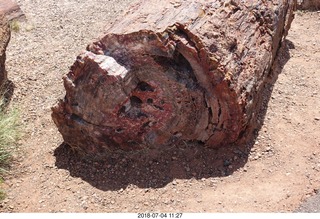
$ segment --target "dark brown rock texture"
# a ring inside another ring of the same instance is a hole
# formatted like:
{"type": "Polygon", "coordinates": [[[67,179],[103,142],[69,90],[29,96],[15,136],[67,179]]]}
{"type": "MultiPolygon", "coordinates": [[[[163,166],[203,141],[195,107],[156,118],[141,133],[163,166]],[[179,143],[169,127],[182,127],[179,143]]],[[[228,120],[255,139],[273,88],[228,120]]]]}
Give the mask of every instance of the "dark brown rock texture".
{"type": "Polygon", "coordinates": [[[216,147],[235,142],[255,121],[256,107],[260,100],[264,86],[281,42],[286,35],[293,17],[293,12],[296,2],[290,0],[264,1],[260,0],[244,1],[235,0],[223,1],[216,0],[212,1],[199,0],[175,1],[170,0],[158,1],[139,1],[108,28],[105,35],[87,47],[86,51],[79,56],[64,80],[66,95],[53,110],[52,117],[67,144],[76,150],[91,154],[102,153],[120,149],[125,150],[134,150],[167,145],[177,139],[188,141],[199,141],[210,147],[216,147]]]}
{"type": "Polygon", "coordinates": [[[4,16],[0,14],[0,87],[1,89],[7,79],[7,74],[5,68],[6,53],[6,49],[10,39],[10,29],[7,20],[4,16]]]}

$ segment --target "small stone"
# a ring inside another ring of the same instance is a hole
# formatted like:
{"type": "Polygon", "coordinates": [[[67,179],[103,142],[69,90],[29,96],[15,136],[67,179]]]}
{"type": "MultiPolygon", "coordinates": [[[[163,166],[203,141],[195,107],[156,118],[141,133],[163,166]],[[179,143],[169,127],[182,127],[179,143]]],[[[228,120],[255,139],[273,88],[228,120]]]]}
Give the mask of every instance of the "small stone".
{"type": "Polygon", "coordinates": [[[320,117],[315,117],[314,120],[319,121],[320,119],[320,117]]]}

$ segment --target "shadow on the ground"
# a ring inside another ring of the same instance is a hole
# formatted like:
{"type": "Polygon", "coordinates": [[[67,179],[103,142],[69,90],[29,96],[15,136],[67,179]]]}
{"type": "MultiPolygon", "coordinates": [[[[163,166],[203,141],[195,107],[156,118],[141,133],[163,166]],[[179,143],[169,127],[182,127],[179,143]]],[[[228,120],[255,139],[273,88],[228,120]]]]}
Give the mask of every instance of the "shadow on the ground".
{"type": "Polygon", "coordinates": [[[2,105],[0,107],[6,108],[9,104],[14,93],[14,89],[15,87],[12,81],[8,80],[0,87],[0,97],[3,98],[1,103],[2,105]]]}
{"type": "Polygon", "coordinates": [[[178,142],[170,147],[164,148],[160,150],[151,149],[137,152],[115,153],[105,156],[103,160],[90,157],[81,157],[71,150],[67,144],[63,143],[55,150],[56,162],[56,166],[61,169],[65,169],[69,171],[71,176],[82,178],[93,186],[104,191],[111,190],[118,190],[132,184],[142,188],[157,188],[164,187],[175,179],[188,179],[193,178],[197,179],[228,176],[245,165],[248,160],[250,151],[253,146],[259,131],[262,127],[274,84],[282,70],[285,64],[290,59],[289,49],[294,48],[293,42],[285,40],[269,76],[269,79],[263,87],[261,98],[257,107],[257,117],[252,121],[258,121],[255,125],[250,127],[238,143],[217,149],[209,149],[198,143],[192,142],[178,142]]]}

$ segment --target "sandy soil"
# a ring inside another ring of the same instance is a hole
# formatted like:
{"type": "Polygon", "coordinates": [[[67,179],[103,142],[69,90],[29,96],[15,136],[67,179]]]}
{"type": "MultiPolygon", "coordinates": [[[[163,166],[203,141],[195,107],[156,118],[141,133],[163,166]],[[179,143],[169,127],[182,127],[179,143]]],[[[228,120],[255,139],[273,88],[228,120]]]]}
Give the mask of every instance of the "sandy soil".
{"type": "Polygon", "coordinates": [[[85,46],[103,33],[104,26],[126,7],[130,0],[100,0],[82,1],[78,0],[20,0],[19,3],[28,20],[21,24],[20,32],[12,32],[12,37],[7,53],[7,68],[9,77],[15,86],[11,104],[21,110],[24,136],[20,142],[11,173],[2,186],[7,192],[7,198],[0,203],[0,212],[165,212],[292,212],[307,198],[315,194],[320,186],[320,58],[320,12],[297,12],[294,22],[277,61],[273,74],[277,80],[271,80],[266,88],[264,105],[259,120],[261,124],[253,141],[245,145],[233,145],[217,150],[211,150],[190,144],[174,145],[164,151],[144,151],[127,154],[112,154],[103,161],[94,161],[87,159],[80,159],[66,146],[51,119],[51,108],[64,94],[62,76],[67,73],[75,58],[85,46]]]}

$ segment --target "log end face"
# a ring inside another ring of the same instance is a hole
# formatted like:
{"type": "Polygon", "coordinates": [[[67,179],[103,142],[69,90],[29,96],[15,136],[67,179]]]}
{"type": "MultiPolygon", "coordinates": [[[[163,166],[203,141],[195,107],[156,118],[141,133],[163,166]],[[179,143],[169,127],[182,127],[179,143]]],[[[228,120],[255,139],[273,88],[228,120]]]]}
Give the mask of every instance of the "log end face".
{"type": "Polygon", "coordinates": [[[148,36],[138,37],[134,34],[127,36],[111,36],[104,38],[102,42],[89,46],[94,51],[88,51],[79,56],[68,75],[64,79],[66,94],[65,100],[60,102],[57,106],[52,108],[52,117],[59,130],[62,134],[65,142],[88,153],[95,153],[99,151],[120,150],[134,150],[151,147],[160,147],[169,143],[172,139],[179,138],[190,140],[197,139],[199,134],[208,126],[208,110],[205,103],[203,89],[198,85],[192,69],[185,58],[180,54],[172,51],[172,46],[167,46],[153,33],[148,36]],[[119,45],[116,50],[106,45],[119,45]]]}
{"type": "Polygon", "coordinates": [[[78,57],[70,72],[64,79],[66,97],[53,110],[52,117],[67,144],[75,149],[87,153],[102,153],[106,151],[123,150],[135,150],[153,147],[160,148],[177,139],[189,141],[202,141],[209,147],[217,147],[235,141],[241,130],[241,110],[237,102],[237,97],[234,91],[230,90],[230,83],[226,80],[221,79],[221,72],[210,73],[210,66],[217,65],[215,58],[212,64],[205,51],[201,49],[197,38],[182,28],[180,23],[179,28],[171,27],[163,33],[155,33],[151,31],[143,31],[136,33],[121,35],[109,34],[99,41],[88,46],[87,51],[78,57]],[[175,34],[176,30],[180,34],[175,34]],[[185,36],[182,31],[186,31],[185,36]]]}

